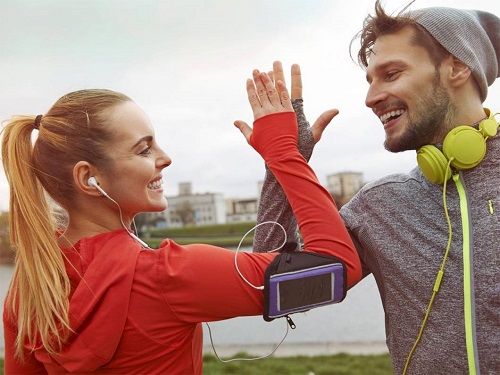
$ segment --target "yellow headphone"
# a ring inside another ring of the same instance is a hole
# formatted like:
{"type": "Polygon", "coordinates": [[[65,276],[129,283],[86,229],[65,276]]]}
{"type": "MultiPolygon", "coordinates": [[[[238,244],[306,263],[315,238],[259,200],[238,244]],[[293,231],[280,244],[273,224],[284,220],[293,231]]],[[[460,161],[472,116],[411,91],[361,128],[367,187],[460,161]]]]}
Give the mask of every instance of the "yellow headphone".
{"type": "Polygon", "coordinates": [[[451,130],[444,139],[442,153],[436,146],[430,145],[423,145],[417,152],[417,162],[422,172],[427,179],[434,183],[442,184],[451,177],[451,170],[447,167],[450,160],[453,167],[460,170],[469,169],[478,165],[482,160],[486,152],[486,140],[496,135],[498,130],[499,125],[488,108],[483,108],[488,118],[480,122],[478,130],[470,126],[459,126],[451,130]]]}

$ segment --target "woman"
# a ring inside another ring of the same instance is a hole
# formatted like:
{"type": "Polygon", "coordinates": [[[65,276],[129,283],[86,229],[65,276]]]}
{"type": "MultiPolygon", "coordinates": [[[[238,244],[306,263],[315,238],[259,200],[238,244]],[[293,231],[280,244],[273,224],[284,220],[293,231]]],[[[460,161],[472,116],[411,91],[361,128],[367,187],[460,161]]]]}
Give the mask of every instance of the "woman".
{"type": "MultiPolygon", "coordinates": [[[[202,373],[202,330],[199,322],[262,314],[263,292],[249,286],[241,276],[254,285],[263,285],[264,271],[277,254],[238,254],[238,265],[241,275],[236,270],[233,251],[206,245],[181,246],[168,239],[162,242],[158,249],[145,248],[129,229],[134,216],[140,212],[156,212],[165,210],[167,203],[162,190],[162,170],[170,165],[171,159],[156,143],[153,128],[144,112],[129,98],[122,94],[106,90],[84,90],[67,94],[58,100],[45,115],[13,117],[3,130],[2,159],[10,187],[10,216],[11,242],[16,252],[16,267],[4,308],[5,345],[5,373],[94,373],[98,374],[139,373],[202,373]],[[67,211],[69,222],[63,230],[53,226],[46,194],[67,211]],[[38,130],[38,137],[32,146],[31,137],[34,129],[38,130]]],[[[329,194],[323,189],[297,149],[297,125],[286,87],[279,81],[276,88],[267,74],[254,71],[253,81],[247,80],[247,92],[255,120],[253,132],[243,121],[235,122],[281,183],[301,226],[306,251],[323,253],[343,260],[347,268],[348,286],[355,284],[360,278],[359,259],[329,194]]]]}

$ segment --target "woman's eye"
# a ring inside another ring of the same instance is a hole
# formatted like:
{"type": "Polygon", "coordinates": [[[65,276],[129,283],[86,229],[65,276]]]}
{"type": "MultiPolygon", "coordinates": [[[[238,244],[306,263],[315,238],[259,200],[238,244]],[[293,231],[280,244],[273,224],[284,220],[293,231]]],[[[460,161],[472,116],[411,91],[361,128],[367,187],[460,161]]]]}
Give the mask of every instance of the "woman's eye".
{"type": "Polygon", "coordinates": [[[147,155],[151,154],[151,147],[148,146],[148,147],[141,152],[140,155],[147,155]]]}

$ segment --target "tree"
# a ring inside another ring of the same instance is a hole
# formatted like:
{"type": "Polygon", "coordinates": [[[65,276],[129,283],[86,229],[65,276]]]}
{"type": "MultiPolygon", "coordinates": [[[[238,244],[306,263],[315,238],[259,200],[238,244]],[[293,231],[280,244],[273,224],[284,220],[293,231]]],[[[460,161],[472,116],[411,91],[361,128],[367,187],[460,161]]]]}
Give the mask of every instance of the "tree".
{"type": "Polygon", "coordinates": [[[148,213],[139,213],[134,217],[134,221],[135,225],[137,228],[138,234],[139,236],[143,235],[143,232],[146,228],[149,223],[148,217],[148,213]]]}
{"type": "Polygon", "coordinates": [[[174,209],[173,212],[176,216],[178,216],[184,227],[191,224],[195,224],[193,207],[189,201],[185,201],[177,204],[174,209]]]}
{"type": "Polygon", "coordinates": [[[11,247],[9,236],[9,214],[3,211],[0,215],[0,263],[5,264],[12,264],[14,260],[15,254],[11,247]]]}

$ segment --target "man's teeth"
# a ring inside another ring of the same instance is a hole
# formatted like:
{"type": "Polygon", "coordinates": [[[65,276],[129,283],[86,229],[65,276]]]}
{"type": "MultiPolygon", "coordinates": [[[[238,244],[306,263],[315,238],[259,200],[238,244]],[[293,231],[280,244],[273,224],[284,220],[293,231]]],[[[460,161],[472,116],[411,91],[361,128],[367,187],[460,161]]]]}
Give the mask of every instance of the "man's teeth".
{"type": "Polygon", "coordinates": [[[155,181],[147,185],[148,189],[157,189],[161,187],[163,183],[162,179],[155,181]]]}
{"type": "Polygon", "coordinates": [[[386,123],[391,117],[394,117],[402,115],[404,112],[404,110],[396,110],[387,113],[381,116],[380,119],[382,123],[386,123]]]}

